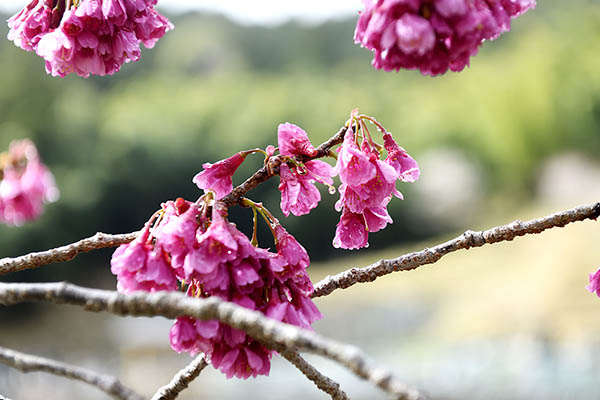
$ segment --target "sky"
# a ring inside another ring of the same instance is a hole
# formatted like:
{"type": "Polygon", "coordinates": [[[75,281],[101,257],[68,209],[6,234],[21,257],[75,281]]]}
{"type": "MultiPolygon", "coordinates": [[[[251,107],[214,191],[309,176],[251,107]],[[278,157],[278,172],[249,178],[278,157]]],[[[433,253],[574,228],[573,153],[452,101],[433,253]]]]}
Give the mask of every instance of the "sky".
{"type": "MultiPolygon", "coordinates": [[[[245,0],[159,0],[158,6],[166,11],[173,11],[200,10],[218,12],[222,13],[239,22],[249,24],[275,24],[283,22],[290,18],[300,19],[307,22],[318,22],[332,18],[338,18],[356,15],[362,7],[362,0],[255,0],[251,1],[245,0]]],[[[31,0],[0,0],[0,11],[9,13],[13,13],[27,4],[31,0]]]]}

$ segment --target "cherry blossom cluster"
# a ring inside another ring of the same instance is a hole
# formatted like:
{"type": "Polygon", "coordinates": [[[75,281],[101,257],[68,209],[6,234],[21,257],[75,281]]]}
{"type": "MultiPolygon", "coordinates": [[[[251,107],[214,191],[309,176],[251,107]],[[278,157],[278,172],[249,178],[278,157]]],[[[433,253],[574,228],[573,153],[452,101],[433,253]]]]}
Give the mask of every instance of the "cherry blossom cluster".
{"type": "Polygon", "coordinates": [[[140,42],[147,48],[152,48],[158,39],[174,26],[153,8],[158,0],[32,0],[28,5],[7,21],[10,28],[8,36],[17,46],[27,51],[34,51],[45,60],[47,74],[64,77],[69,74],[73,73],[86,78],[92,75],[111,75],[118,71],[124,63],[140,60],[140,42]]]}
{"type": "MultiPolygon", "coordinates": [[[[357,249],[368,246],[368,234],[385,228],[392,220],[387,210],[387,205],[394,195],[399,198],[403,196],[396,190],[396,181],[413,182],[417,180],[420,172],[416,161],[397,144],[390,133],[373,118],[353,112],[352,117],[348,122],[344,139],[339,151],[335,167],[314,158],[319,153],[311,143],[306,132],[299,127],[289,123],[281,124],[278,129],[280,191],[281,195],[281,209],[285,216],[292,214],[298,216],[307,214],[318,205],[321,195],[315,184],[318,182],[329,187],[330,193],[334,193],[332,177],[339,175],[341,182],[339,188],[340,198],[336,205],[336,209],[343,212],[333,241],[334,248],[357,249]],[[383,146],[374,142],[365,121],[375,124],[383,136],[383,146]],[[383,153],[387,154],[385,159],[381,160],[383,153]]],[[[214,164],[204,164],[204,170],[194,177],[194,181],[201,189],[214,191],[218,198],[223,198],[232,191],[232,175],[245,158],[247,152],[238,154],[214,164]]],[[[275,148],[270,145],[265,152],[267,163],[274,156],[275,148]]]]}
{"type": "Polygon", "coordinates": [[[437,75],[445,73],[448,69],[459,72],[469,65],[470,57],[476,54],[480,45],[486,40],[492,40],[510,30],[511,19],[536,6],[535,0],[365,0],[365,9],[361,12],[355,31],[355,41],[374,52],[373,66],[388,71],[402,69],[417,69],[426,75],[437,75]]]}
{"type": "Polygon", "coordinates": [[[337,227],[333,244],[335,248],[356,249],[368,247],[368,234],[385,228],[392,220],[387,210],[387,206],[393,196],[403,199],[402,195],[396,188],[396,181],[415,182],[421,173],[416,162],[404,149],[400,147],[386,130],[374,120],[383,135],[383,147],[374,142],[363,119],[353,116],[356,128],[351,123],[345,135],[343,143],[339,151],[337,163],[334,170],[335,174],[339,176],[342,183],[339,188],[340,198],[335,207],[337,211],[342,211],[342,215],[337,227]],[[385,159],[381,161],[381,155],[383,148],[387,154],[385,159]],[[362,138],[357,134],[362,132],[362,138]]]}
{"type": "MultiPolygon", "coordinates": [[[[248,237],[227,220],[227,197],[232,195],[234,174],[249,154],[262,153],[265,157],[263,171],[268,177],[280,175],[281,209],[285,216],[308,214],[322,200],[316,182],[329,186],[330,193],[334,193],[333,176],[340,175],[340,199],[335,207],[343,213],[333,242],[336,247],[355,249],[367,246],[368,233],[380,230],[392,221],[386,208],[393,195],[402,198],[395,186],[397,181],[413,182],[420,176],[417,164],[372,117],[361,115],[355,109],[344,129],[345,134],[337,155],[331,148],[321,153],[311,143],[305,131],[289,122],[278,127],[278,149],[273,146],[241,152],[213,164],[207,162],[192,181],[206,193],[193,203],[182,199],[167,202],[151,217],[135,240],[118,248],[112,256],[111,270],[117,277],[117,288],[120,292],[182,290],[189,296],[202,298],[213,296],[262,313],[271,318],[311,330],[311,324],[322,317],[310,297],[314,289],[306,270],[310,263],[309,256],[300,243],[282,227],[277,218],[261,204],[240,196],[235,203],[253,209],[254,227],[252,238],[248,237]],[[257,236],[258,213],[265,220],[272,234],[276,252],[259,247],[257,236]],[[366,123],[373,123],[383,135],[383,146],[374,142],[366,123]],[[335,167],[315,158],[324,156],[338,158],[335,167]]],[[[176,319],[170,333],[171,347],[178,352],[203,353],[208,356],[212,365],[230,377],[246,378],[269,374],[272,351],[242,332],[217,321],[201,321],[186,317],[176,319]]]]}
{"type": "Polygon", "coordinates": [[[57,201],[59,194],[53,175],[41,161],[35,146],[30,140],[18,140],[11,143],[8,152],[0,154],[0,222],[16,226],[35,219],[43,212],[44,203],[57,201]]]}
{"type": "MultiPolygon", "coordinates": [[[[309,329],[312,323],[322,316],[310,298],[314,286],[305,271],[310,262],[305,249],[271,216],[267,217],[275,239],[277,253],[260,248],[226,219],[226,209],[209,195],[196,203],[179,199],[165,203],[162,208],[146,225],[136,240],[117,249],[112,257],[111,270],[118,278],[118,290],[126,293],[134,291],[183,290],[190,296],[197,297],[215,296],[253,310],[257,310],[274,319],[309,329]]],[[[201,321],[185,317],[176,320],[169,334],[173,350],[195,354],[201,352],[210,357],[212,365],[230,377],[246,378],[269,374],[272,352],[243,332],[216,321],[201,321]]],[[[260,205],[252,204],[264,212],[260,205]]]]}

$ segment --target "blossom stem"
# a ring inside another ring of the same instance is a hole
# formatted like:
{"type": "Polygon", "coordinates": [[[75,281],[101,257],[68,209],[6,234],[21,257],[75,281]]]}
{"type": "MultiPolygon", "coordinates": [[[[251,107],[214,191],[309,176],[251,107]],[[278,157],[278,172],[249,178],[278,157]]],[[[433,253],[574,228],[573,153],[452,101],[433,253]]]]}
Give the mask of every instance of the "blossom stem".
{"type": "Polygon", "coordinates": [[[253,213],[253,232],[251,242],[255,247],[258,247],[257,232],[257,213],[256,208],[253,207],[252,209],[253,213]]]}
{"type": "MultiPolygon", "coordinates": [[[[240,205],[250,207],[254,210],[254,212],[258,211],[261,215],[270,229],[273,236],[276,242],[276,236],[275,231],[273,226],[278,223],[277,219],[261,204],[263,203],[257,203],[247,198],[243,198],[240,205]]],[[[256,224],[255,227],[256,230],[256,224]]]]}
{"type": "Polygon", "coordinates": [[[252,149],[244,151],[239,152],[240,155],[245,158],[248,155],[256,153],[262,153],[267,159],[269,156],[269,154],[265,151],[259,148],[254,148],[256,149],[252,149]]]}
{"type": "Polygon", "coordinates": [[[370,121],[372,123],[377,126],[378,130],[382,133],[387,133],[387,131],[376,119],[372,117],[367,115],[362,114],[358,117],[362,120],[362,119],[366,119],[370,121]]]}

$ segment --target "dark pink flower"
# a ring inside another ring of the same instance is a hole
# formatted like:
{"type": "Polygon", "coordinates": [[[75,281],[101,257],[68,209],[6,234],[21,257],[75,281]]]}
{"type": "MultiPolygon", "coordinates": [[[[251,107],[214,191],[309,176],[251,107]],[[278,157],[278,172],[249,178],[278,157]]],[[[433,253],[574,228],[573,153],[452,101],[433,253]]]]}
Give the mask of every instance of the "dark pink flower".
{"type": "Polygon", "coordinates": [[[364,153],[358,146],[355,141],[354,132],[349,128],[345,134],[344,141],[339,150],[338,159],[333,171],[334,176],[339,174],[341,182],[348,185],[359,185],[367,182],[374,178],[376,174],[376,170],[375,166],[372,162],[369,153],[364,153]]]}
{"type": "Polygon", "coordinates": [[[170,254],[171,265],[176,271],[178,278],[184,279],[185,275],[183,271],[184,261],[189,252],[196,244],[196,236],[199,230],[203,232],[201,222],[207,219],[200,215],[200,210],[191,202],[178,198],[175,202],[170,201],[162,205],[164,212],[160,224],[152,230],[152,234],[156,237],[156,244],[161,247],[170,254]]]}
{"type": "Polygon", "coordinates": [[[439,75],[449,70],[459,71],[469,64],[470,57],[476,54],[480,45],[486,40],[492,40],[510,29],[510,20],[535,6],[535,0],[404,0],[365,0],[365,9],[360,15],[355,32],[355,41],[374,52],[373,66],[383,70],[416,69],[427,75],[439,75]]]}
{"type": "Polygon", "coordinates": [[[394,195],[399,198],[403,198],[402,194],[395,188],[396,181],[413,182],[419,177],[419,169],[417,163],[396,143],[392,137],[383,127],[378,124],[378,128],[382,132],[384,140],[384,148],[387,153],[385,161],[380,159],[382,151],[381,146],[373,142],[371,136],[362,128],[362,142],[360,148],[356,142],[355,133],[349,128],[340,149],[336,169],[340,176],[342,183],[339,188],[340,198],[335,206],[337,211],[343,211],[333,243],[334,247],[350,249],[356,249],[368,246],[368,234],[382,229],[393,221],[387,211],[387,205],[394,195]]]}
{"type": "Polygon", "coordinates": [[[586,287],[586,289],[592,293],[596,293],[599,298],[600,296],[600,269],[599,269],[594,273],[590,274],[589,277],[590,283],[586,287]]]}
{"type": "Polygon", "coordinates": [[[34,51],[45,60],[47,73],[63,77],[71,73],[75,73],[81,76],[115,74],[125,62],[140,60],[140,43],[150,48],[169,30],[173,29],[173,25],[163,16],[154,10],[155,1],[107,0],[82,0],[66,9],[62,0],[55,6],[52,0],[35,0],[8,21],[10,29],[8,36],[18,46],[28,51],[34,51]]]}
{"type": "Polygon", "coordinates": [[[389,133],[384,133],[384,146],[388,154],[385,162],[395,168],[398,174],[398,179],[404,182],[413,183],[420,177],[420,170],[416,161],[401,147],[400,147],[389,133]]]}
{"type": "Polygon", "coordinates": [[[212,274],[219,267],[226,262],[235,260],[238,256],[238,244],[232,232],[232,226],[224,218],[220,212],[213,210],[211,223],[209,228],[203,233],[197,235],[197,242],[190,250],[185,259],[183,267],[188,280],[194,278],[199,279],[201,275],[212,274]]]}
{"type": "Polygon", "coordinates": [[[255,341],[251,341],[250,345],[232,348],[228,346],[216,346],[211,356],[211,364],[216,368],[222,371],[229,378],[236,377],[244,379],[261,375],[268,375],[270,370],[270,360],[274,351],[266,349],[263,345],[255,341]]]}
{"type": "Polygon", "coordinates": [[[383,203],[387,204],[393,193],[402,198],[400,194],[396,191],[395,184],[398,178],[398,174],[394,168],[388,164],[378,159],[371,161],[375,167],[376,174],[371,180],[359,185],[350,185],[342,184],[339,189],[340,195],[340,199],[336,204],[336,208],[339,212],[344,206],[354,213],[361,213],[367,208],[380,207],[383,203]]]}
{"type": "Polygon", "coordinates": [[[172,349],[179,353],[184,352],[188,352],[192,354],[196,354],[200,352],[198,345],[198,333],[195,326],[195,320],[188,317],[178,317],[171,328],[169,336],[172,349]]]}
{"type": "Polygon", "coordinates": [[[33,0],[24,8],[8,20],[8,25],[10,29],[8,35],[8,39],[14,42],[15,45],[27,51],[33,51],[41,38],[50,28],[52,20],[52,1],[46,0],[42,1],[38,0],[33,0]]]}
{"type": "MultiPolygon", "coordinates": [[[[223,300],[233,302],[243,307],[261,312],[270,317],[309,329],[312,322],[323,317],[309,297],[314,289],[306,271],[310,261],[305,250],[291,235],[278,225],[274,227],[278,253],[273,253],[252,245],[249,239],[224,217],[225,211],[219,203],[213,204],[210,226],[203,231],[203,222],[197,223],[194,238],[188,232],[194,229],[191,210],[196,206],[180,200],[166,203],[163,219],[153,231],[156,236],[156,245],[168,250],[174,249],[178,252],[187,251],[183,266],[188,295],[198,297],[216,296],[223,300]],[[183,206],[179,210],[177,204],[183,206]]],[[[171,344],[176,351],[203,352],[208,355],[214,367],[220,370],[229,377],[245,378],[269,374],[272,352],[243,332],[216,321],[198,321],[178,319],[171,331],[171,344]],[[192,322],[196,331],[191,329],[192,322]]],[[[202,220],[202,211],[195,210],[196,218],[202,220]]],[[[171,260],[175,259],[171,253],[171,260]]]]}
{"type": "Polygon", "coordinates": [[[296,266],[304,271],[309,266],[310,262],[308,254],[302,245],[280,225],[276,225],[274,229],[275,231],[275,238],[278,254],[284,258],[288,265],[292,266],[296,266]]]}
{"type": "Polygon", "coordinates": [[[16,226],[35,219],[43,212],[44,203],[56,201],[60,195],[56,186],[53,175],[41,161],[34,144],[28,140],[12,141],[8,152],[0,156],[0,222],[16,226]]]}
{"type": "Polygon", "coordinates": [[[321,199],[320,192],[314,183],[319,182],[330,185],[334,182],[331,178],[333,169],[329,164],[319,160],[312,160],[304,163],[305,169],[300,173],[297,166],[290,167],[287,163],[283,163],[280,167],[280,180],[279,189],[281,193],[281,208],[284,215],[289,216],[290,212],[297,216],[308,214],[310,210],[316,207],[321,199]]]}
{"type": "Polygon", "coordinates": [[[310,157],[316,156],[317,151],[310,142],[310,141],[306,133],[302,128],[290,123],[286,123],[284,124],[280,124],[278,128],[278,142],[280,154],[291,156],[304,155],[310,157]]]}
{"type": "Polygon", "coordinates": [[[176,278],[170,265],[167,257],[162,248],[153,246],[149,241],[150,231],[150,222],[148,222],[142,231],[139,237],[130,243],[119,246],[111,258],[111,272],[117,276],[117,290],[123,293],[129,293],[135,291],[147,291],[151,292],[165,290],[176,290],[178,286],[176,278]]]}
{"type": "Polygon", "coordinates": [[[337,226],[333,244],[334,248],[355,249],[360,249],[368,246],[368,230],[364,218],[362,214],[353,213],[345,208],[337,226]]]}
{"type": "Polygon", "coordinates": [[[214,191],[217,199],[221,199],[229,194],[233,189],[232,176],[245,159],[245,156],[240,153],[236,153],[236,154],[226,159],[220,161],[214,164],[208,163],[203,164],[204,170],[199,173],[193,178],[193,182],[201,189],[207,191],[211,190],[214,191]]]}

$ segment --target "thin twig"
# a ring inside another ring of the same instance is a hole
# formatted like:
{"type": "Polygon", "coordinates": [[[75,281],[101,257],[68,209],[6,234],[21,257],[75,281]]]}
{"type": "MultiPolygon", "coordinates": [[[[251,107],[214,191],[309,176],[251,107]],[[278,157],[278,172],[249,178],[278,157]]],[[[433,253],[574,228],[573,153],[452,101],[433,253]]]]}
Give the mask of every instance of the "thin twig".
{"type": "Polygon", "coordinates": [[[41,252],[30,253],[26,255],[14,258],[6,258],[0,259],[0,275],[38,267],[53,263],[69,261],[82,253],[105,248],[115,247],[130,242],[137,237],[138,232],[116,235],[112,235],[99,232],[92,236],[71,244],[41,252]]]}
{"type": "Polygon", "coordinates": [[[173,378],[170,383],[160,388],[154,395],[151,400],[173,400],[177,398],[180,393],[188,387],[191,382],[199,376],[202,371],[208,364],[204,355],[199,355],[187,366],[176,374],[173,378]]]}
{"type": "Polygon", "coordinates": [[[337,289],[345,289],[357,283],[371,282],[382,276],[398,271],[409,271],[424,265],[436,263],[445,255],[463,249],[468,249],[505,241],[510,241],[519,236],[530,234],[536,234],[555,227],[563,227],[568,224],[589,219],[597,219],[600,215],[600,202],[598,202],[556,213],[545,217],[524,222],[517,220],[511,223],[486,230],[477,232],[473,231],[468,231],[456,238],[431,248],[427,248],[421,251],[407,254],[393,259],[380,260],[373,264],[362,268],[353,268],[332,276],[328,276],[316,284],[312,297],[320,297],[328,295],[337,289]]]}
{"type": "Polygon", "coordinates": [[[116,378],[111,376],[99,374],[89,370],[50,359],[19,352],[6,348],[0,347],[0,362],[23,372],[44,371],[55,375],[85,382],[113,396],[114,398],[122,400],[142,400],[143,397],[125,386],[116,378]]]}
{"type": "Polygon", "coordinates": [[[279,353],[298,369],[322,391],[330,395],[333,400],[348,400],[347,394],[341,389],[339,384],[320,372],[303,358],[295,351],[286,350],[279,353]]]}
{"type": "Polygon", "coordinates": [[[93,312],[107,311],[120,316],[161,316],[171,319],[183,316],[204,320],[218,320],[246,333],[269,346],[284,346],[289,349],[298,349],[322,355],[340,363],[362,378],[371,382],[392,395],[397,399],[414,400],[425,398],[420,392],[401,383],[391,372],[376,366],[358,348],[329,339],[312,332],[268,318],[259,312],[247,309],[232,303],[224,302],[214,297],[204,299],[189,297],[182,293],[174,292],[158,292],[154,293],[138,292],[127,295],[111,291],[83,288],[63,282],[41,284],[13,283],[0,283],[0,304],[11,305],[24,302],[37,301],[76,305],[93,312]]]}

